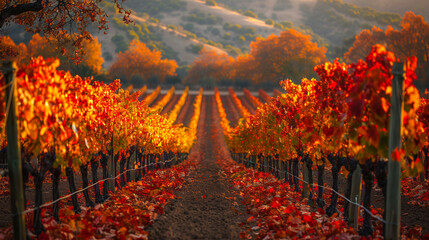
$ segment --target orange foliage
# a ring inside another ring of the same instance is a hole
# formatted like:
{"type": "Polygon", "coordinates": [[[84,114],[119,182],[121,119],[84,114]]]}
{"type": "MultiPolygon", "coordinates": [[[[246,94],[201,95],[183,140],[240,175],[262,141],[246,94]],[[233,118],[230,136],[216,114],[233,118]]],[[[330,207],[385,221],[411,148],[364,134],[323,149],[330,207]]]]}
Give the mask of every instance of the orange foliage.
{"type": "Polygon", "coordinates": [[[241,101],[237,96],[234,90],[230,87],[229,86],[228,90],[232,98],[238,109],[240,113],[243,118],[247,118],[250,114],[246,108],[243,105],[241,101]]]}
{"type": "Polygon", "coordinates": [[[245,88],[244,87],[243,92],[245,96],[255,108],[262,107],[263,104],[261,103],[257,97],[253,96],[249,90],[245,88]]]}
{"type": "Polygon", "coordinates": [[[418,80],[415,85],[427,87],[429,63],[429,24],[425,22],[422,16],[416,15],[412,12],[406,12],[402,20],[401,24],[402,29],[396,30],[389,26],[384,32],[380,29],[373,27],[372,31],[364,30],[357,36],[353,45],[345,55],[345,59],[350,62],[362,59],[371,51],[371,47],[376,44],[381,44],[386,46],[388,50],[393,52],[397,58],[404,62],[408,59],[406,58],[414,56],[418,58],[416,73],[418,80]]]}
{"type": "Polygon", "coordinates": [[[386,45],[385,39],[385,35],[382,29],[378,28],[374,26],[371,30],[365,29],[360,32],[356,37],[356,39],[352,46],[349,50],[344,56],[347,61],[351,62],[355,62],[366,57],[371,50],[373,46],[377,44],[386,45]]]}
{"type": "Polygon", "coordinates": [[[178,66],[175,60],[162,59],[161,52],[157,50],[150,50],[145,44],[135,40],[133,40],[130,45],[130,49],[122,53],[123,52],[118,53],[116,61],[110,66],[109,73],[114,77],[125,77],[126,80],[130,81],[132,76],[138,75],[145,79],[153,77],[157,77],[161,82],[164,82],[166,76],[175,76],[175,71],[178,66]]]}
{"type": "Polygon", "coordinates": [[[93,71],[96,73],[100,73],[104,59],[102,58],[101,45],[98,41],[98,38],[94,38],[94,40],[92,41],[84,40],[83,43],[83,48],[85,52],[85,53],[82,57],[82,62],[86,65],[93,71]]]}
{"type": "Polygon", "coordinates": [[[173,96],[175,92],[175,88],[173,85],[167,93],[161,100],[157,102],[155,106],[152,108],[153,110],[161,112],[162,110],[167,104],[171,99],[173,96]]]}
{"type": "Polygon", "coordinates": [[[18,45],[15,44],[12,39],[8,36],[0,36],[0,59],[3,61],[9,60],[10,61],[14,61],[18,64],[16,65],[21,65],[24,61],[27,55],[27,48],[25,44],[21,43],[18,45]]]}
{"type": "Polygon", "coordinates": [[[64,55],[61,49],[58,45],[59,44],[57,39],[53,37],[42,37],[38,34],[34,34],[28,45],[28,53],[29,57],[33,57],[42,56],[45,58],[60,58],[61,64],[62,69],[72,70],[73,73],[79,70],[78,74],[82,74],[81,70],[76,68],[84,66],[89,67],[90,73],[85,75],[92,75],[99,74],[102,68],[102,65],[104,61],[102,57],[101,49],[101,45],[98,41],[98,38],[94,38],[91,42],[91,40],[82,40],[82,47],[78,48],[75,46],[67,46],[69,52],[73,52],[78,56],[78,58],[67,55],[69,54],[64,55]]]}
{"type": "Polygon", "coordinates": [[[56,48],[51,46],[49,43],[49,40],[55,40],[53,39],[49,39],[45,37],[43,37],[38,34],[33,34],[32,38],[28,44],[28,50],[29,54],[31,57],[42,56],[45,58],[51,58],[57,55],[55,52],[56,48]]]}
{"type": "MultiPolygon", "coordinates": [[[[74,49],[67,48],[67,45],[72,45],[82,49],[84,40],[93,40],[88,30],[88,26],[95,26],[90,23],[96,23],[98,29],[106,31],[108,28],[107,14],[103,8],[101,8],[102,1],[96,0],[69,0],[65,1],[59,0],[40,0],[36,1],[22,0],[0,0],[0,28],[10,23],[15,23],[26,27],[26,31],[34,33],[43,33],[44,36],[49,36],[55,38],[57,46],[61,48],[65,52],[70,52],[74,54],[74,49]],[[73,32],[73,38],[67,37],[73,32]]],[[[121,5],[123,1],[114,0],[113,3],[117,11],[124,15],[122,20],[126,23],[130,22],[129,16],[132,10],[124,10],[121,5]]],[[[83,53],[79,51],[78,55],[83,53]]]]}
{"type": "Polygon", "coordinates": [[[229,133],[234,129],[232,128],[231,128],[229,120],[227,119],[227,115],[224,107],[223,106],[220,94],[217,88],[214,89],[215,94],[215,98],[217,105],[218,110],[219,112],[222,129],[227,141],[228,141],[228,139],[229,133]]]}
{"type": "Polygon", "coordinates": [[[209,77],[213,78],[217,82],[223,79],[234,79],[234,72],[233,67],[234,59],[226,54],[217,54],[214,50],[210,51],[203,48],[200,52],[200,56],[193,62],[186,78],[186,81],[192,83],[197,83],[200,79],[209,77]]]}
{"type": "Polygon", "coordinates": [[[291,29],[280,33],[280,36],[272,35],[265,39],[259,38],[250,45],[251,50],[249,55],[237,58],[237,77],[243,79],[250,79],[253,83],[270,82],[277,82],[281,80],[289,78],[298,81],[304,77],[315,76],[313,66],[326,61],[325,53],[327,51],[325,47],[318,47],[316,43],[311,42],[311,37],[291,29]]]}
{"type": "Polygon", "coordinates": [[[294,30],[289,30],[281,33],[280,36],[272,35],[265,39],[260,38],[250,44],[250,54],[242,56],[238,56],[236,60],[229,56],[224,54],[219,55],[213,51],[202,50],[199,57],[194,61],[188,73],[187,80],[194,83],[205,77],[211,77],[217,82],[223,79],[238,79],[247,81],[249,80],[255,83],[273,82],[277,83],[281,80],[289,78],[298,81],[304,77],[316,76],[313,66],[325,62],[326,58],[325,54],[327,50],[325,47],[318,47],[316,43],[311,42],[311,36],[303,34],[294,30]]]}

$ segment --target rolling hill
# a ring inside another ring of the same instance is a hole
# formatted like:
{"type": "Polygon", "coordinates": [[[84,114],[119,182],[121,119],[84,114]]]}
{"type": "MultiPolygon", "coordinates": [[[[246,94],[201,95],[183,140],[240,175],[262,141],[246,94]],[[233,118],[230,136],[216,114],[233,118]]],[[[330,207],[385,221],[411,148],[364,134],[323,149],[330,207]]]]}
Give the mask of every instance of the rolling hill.
{"type": "MultiPolygon", "coordinates": [[[[151,29],[155,31],[163,42],[177,53],[177,58],[181,64],[189,64],[197,55],[197,49],[210,45],[219,52],[226,52],[233,56],[247,53],[249,49],[249,44],[258,37],[266,37],[272,34],[278,34],[282,31],[291,28],[312,36],[313,40],[329,49],[328,57],[332,59],[342,56],[350,45],[354,36],[363,29],[368,29],[375,25],[381,28],[385,28],[390,25],[397,29],[402,15],[395,13],[383,12],[343,2],[339,0],[332,1],[328,0],[268,0],[264,1],[254,0],[220,0],[216,2],[196,0],[151,0],[147,1],[135,0],[126,0],[125,5],[133,10],[136,16],[144,15],[156,19],[151,29]]],[[[143,21],[136,21],[137,25],[143,21]]]]}
{"type": "MultiPolygon", "coordinates": [[[[134,23],[127,25],[122,23],[120,16],[116,14],[112,3],[104,0],[103,7],[110,15],[110,24],[108,34],[100,33],[95,26],[91,32],[97,36],[102,45],[103,58],[105,59],[104,68],[108,68],[115,59],[117,52],[127,50],[130,40],[137,39],[146,43],[149,47],[159,49],[165,58],[176,59],[180,65],[189,65],[198,55],[198,51],[203,47],[234,56],[245,54],[249,51],[249,44],[257,38],[279,33],[284,30],[292,28],[312,36],[313,40],[319,44],[328,47],[328,56],[330,60],[343,55],[348,49],[353,40],[355,35],[363,29],[368,29],[375,25],[381,28],[391,25],[396,29],[401,19],[401,15],[407,7],[398,0],[396,5],[386,5],[386,8],[381,8],[384,0],[365,1],[347,0],[285,0],[220,0],[215,1],[187,0],[128,0],[124,2],[125,8],[132,9],[134,23]],[[388,9],[397,13],[378,11],[388,9]],[[367,6],[380,9],[375,10],[367,6]]],[[[416,4],[408,7],[414,9],[424,12],[428,3],[424,1],[412,0],[416,4]]],[[[24,34],[13,34],[15,42],[27,42],[30,36],[24,34]]]]}

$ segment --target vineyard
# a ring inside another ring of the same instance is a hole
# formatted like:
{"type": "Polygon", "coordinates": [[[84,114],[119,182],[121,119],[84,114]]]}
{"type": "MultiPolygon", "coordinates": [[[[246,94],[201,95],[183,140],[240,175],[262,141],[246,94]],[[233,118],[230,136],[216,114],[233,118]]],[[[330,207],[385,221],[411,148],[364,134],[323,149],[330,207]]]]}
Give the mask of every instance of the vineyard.
{"type": "Polygon", "coordinates": [[[87,239],[299,239],[303,238],[374,239],[429,239],[429,105],[427,90],[422,97],[414,86],[416,59],[411,58],[404,64],[397,63],[392,53],[377,44],[365,59],[349,65],[336,61],[315,66],[319,79],[303,79],[299,85],[287,80],[280,82],[283,90],[274,92],[226,89],[155,88],[123,89],[119,80],[106,84],[90,78],[82,78],[57,69],[61,64],[55,59],[33,58],[30,64],[13,71],[16,66],[4,66],[1,82],[1,139],[0,166],[7,174],[0,180],[0,239],[87,239]]]}

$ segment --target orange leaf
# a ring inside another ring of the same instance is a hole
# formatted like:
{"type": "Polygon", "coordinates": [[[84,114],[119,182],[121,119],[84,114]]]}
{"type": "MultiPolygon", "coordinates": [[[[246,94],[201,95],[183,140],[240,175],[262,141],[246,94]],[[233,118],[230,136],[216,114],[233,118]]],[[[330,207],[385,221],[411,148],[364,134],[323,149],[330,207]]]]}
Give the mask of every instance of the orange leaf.
{"type": "Polygon", "coordinates": [[[401,161],[405,155],[405,153],[404,149],[400,149],[396,148],[392,151],[391,156],[391,160],[401,161]]]}
{"type": "Polygon", "coordinates": [[[252,222],[256,219],[252,216],[250,216],[247,220],[248,223],[252,222]]]}

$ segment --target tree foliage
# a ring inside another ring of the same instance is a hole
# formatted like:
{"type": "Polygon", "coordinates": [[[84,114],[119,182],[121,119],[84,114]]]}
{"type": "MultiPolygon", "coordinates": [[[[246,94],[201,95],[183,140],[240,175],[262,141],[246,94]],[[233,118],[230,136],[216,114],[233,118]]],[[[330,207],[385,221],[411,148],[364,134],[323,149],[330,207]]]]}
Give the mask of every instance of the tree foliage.
{"type": "Polygon", "coordinates": [[[250,45],[251,50],[249,55],[237,59],[237,77],[244,79],[250,79],[253,83],[272,82],[277,82],[288,78],[297,81],[304,77],[310,77],[315,75],[313,66],[326,61],[326,48],[317,46],[317,43],[312,42],[310,35],[305,35],[292,29],[280,33],[280,36],[272,35],[265,39],[259,38],[250,45]]]}
{"type": "MultiPolygon", "coordinates": [[[[88,27],[93,23],[98,24],[98,29],[106,31],[108,28],[107,13],[100,7],[101,1],[95,0],[37,0],[33,2],[26,0],[17,0],[13,1],[7,0],[0,0],[0,29],[4,26],[10,23],[15,23],[26,27],[26,31],[34,33],[41,33],[45,36],[50,36],[55,37],[57,43],[61,46],[64,52],[68,49],[62,44],[71,44],[78,47],[82,47],[83,41],[93,39],[88,31],[88,27]]],[[[122,0],[113,0],[118,12],[123,14],[123,21],[127,23],[130,22],[129,16],[132,11],[125,11],[122,7],[122,0]]]]}
{"type": "Polygon", "coordinates": [[[67,55],[69,54],[63,55],[60,47],[58,47],[59,43],[55,37],[42,37],[38,34],[34,34],[28,45],[28,56],[33,57],[42,56],[46,58],[59,58],[61,62],[61,69],[65,69],[70,70],[73,74],[77,74],[87,76],[98,74],[100,73],[104,59],[102,58],[101,45],[96,37],[92,41],[86,39],[81,42],[82,47],[78,48],[70,44],[71,43],[65,45],[70,51],[75,53],[77,58],[67,55]]]}
{"type": "Polygon", "coordinates": [[[186,81],[192,83],[197,83],[201,79],[209,77],[213,79],[218,83],[223,79],[231,79],[234,77],[233,68],[234,62],[234,58],[231,57],[225,54],[219,54],[212,50],[208,50],[204,48],[200,52],[199,57],[195,59],[190,68],[186,77],[186,81]]]}
{"type": "Polygon", "coordinates": [[[8,60],[10,61],[14,61],[19,65],[21,65],[25,60],[26,55],[22,53],[27,53],[27,47],[25,44],[21,43],[17,45],[14,42],[9,36],[0,36],[0,59],[4,61],[8,60]]]}
{"type": "Polygon", "coordinates": [[[69,53],[73,52],[77,56],[73,57],[68,54],[64,54],[58,44],[60,44],[56,38],[52,37],[43,37],[38,34],[34,34],[27,47],[25,44],[21,43],[17,46],[8,36],[0,37],[1,60],[11,60],[16,61],[19,66],[29,63],[31,58],[41,56],[45,58],[58,58],[61,63],[61,69],[65,69],[70,70],[71,73],[75,75],[90,76],[95,75],[100,73],[104,61],[102,57],[101,49],[101,45],[96,37],[92,41],[84,39],[81,43],[81,47],[79,48],[70,43],[62,46],[69,48],[69,53]]]}
{"type": "Polygon", "coordinates": [[[408,57],[418,57],[416,73],[418,77],[416,84],[418,86],[422,86],[427,85],[429,74],[428,75],[429,65],[429,24],[425,22],[422,16],[416,15],[411,12],[407,12],[404,16],[400,24],[401,28],[400,30],[396,30],[389,26],[385,31],[375,27],[371,30],[364,30],[357,35],[354,44],[345,55],[345,59],[349,62],[364,58],[374,44],[383,44],[391,51],[402,61],[406,61],[408,57]]]}
{"type": "Polygon", "coordinates": [[[281,33],[280,36],[272,35],[265,39],[260,38],[250,44],[251,51],[248,55],[238,56],[235,60],[227,55],[223,54],[217,54],[216,52],[203,50],[191,66],[187,79],[191,82],[195,82],[199,79],[207,77],[212,78],[217,82],[223,79],[230,79],[244,81],[250,81],[255,84],[272,82],[277,84],[280,80],[289,79],[298,81],[304,77],[309,77],[316,76],[313,65],[322,64],[326,59],[326,48],[322,47],[318,47],[317,43],[311,42],[311,37],[291,29],[281,33]]]}
{"type": "Polygon", "coordinates": [[[112,77],[125,77],[126,81],[130,81],[132,76],[138,75],[145,79],[156,77],[162,82],[164,82],[166,76],[174,76],[175,71],[178,66],[175,60],[163,59],[160,51],[156,50],[150,50],[145,44],[135,40],[130,43],[130,47],[127,51],[118,53],[116,61],[110,66],[109,72],[112,77]]]}

